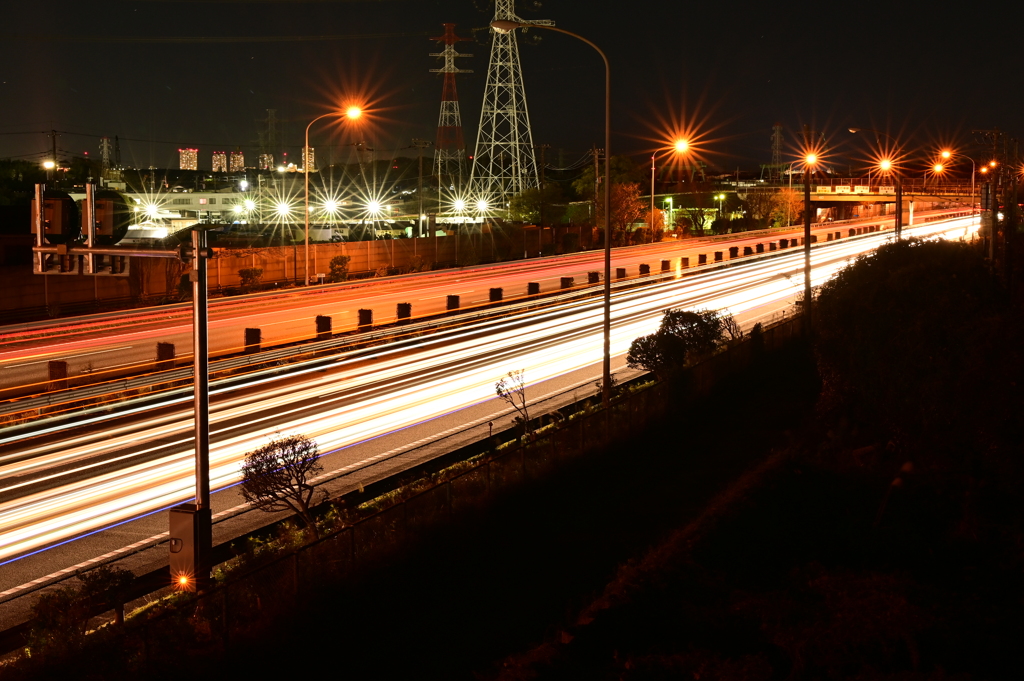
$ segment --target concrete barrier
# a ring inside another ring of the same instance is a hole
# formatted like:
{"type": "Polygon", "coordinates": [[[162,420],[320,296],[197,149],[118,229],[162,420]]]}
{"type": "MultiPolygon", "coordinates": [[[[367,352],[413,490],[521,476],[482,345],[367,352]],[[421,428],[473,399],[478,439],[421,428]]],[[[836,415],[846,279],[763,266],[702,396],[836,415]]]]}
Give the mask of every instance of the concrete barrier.
{"type": "Polygon", "coordinates": [[[773,241],[774,242],[769,242],[769,252],[776,251],[778,248],[777,243],[773,241]]]}
{"type": "Polygon", "coordinates": [[[743,255],[745,256],[752,255],[753,253],[753,248],[749,246],[744,246],[743,249],[743,255]]]}
{"type": "Polygon", "coordinates": [[[690,259],[691,258],[683,256],[685,257],[681,257],[681,268],[688,268],[690,265],[690,259]]]}
{"type": "Polygon", "coordinates": [[[316,336],[317,340],[329,340],[332,336],[332,318],[329,316],[317,315],[315,319],[316,336]]]}
{"type": "Polygon", "coordinates": [[[489,302],[499,302],[503,300],[503,288],[489,288],[489,302]]]}
{"type": "Polygon", "coordinates": [[[735,246],[731,247],[729,247],[729,258],[731,259],[735,258],[739,256],[739,247],[735,246]]]}
{"type": "Polygon", "coordinates": [[[174,343],[158,342],[156,348],[156,362],[155,371],[168,371],[175,368],[176,347],[174,343]]]}
{"type": "Polygon", "coordinates": [[[670,271],[671,267],[671,261],[669,260],[661,260],[661,271],[664,272],[670,271]]]}
{"type": "Polygon", "coordinates": [[[723,260],[723,252],[721,251],[717,251],[715,252],[714,253],[714,259],[716,263],[718,262],[722,262],[723,260]]]}
{"type": "Polygon", "coordinates": [[[460,295],[448,295],[446,302],[446,309],[449,311],[454,311],[460,308],[460,295]]]}
{"type": "Polygon", "coordinates": [[[650,266],[647,264],[639,264],[639,274],[642,276],[650,274],[650,266]]]}
{"type": "Polygon", "coordinates": [[[785,249],[789,247],[789,240],[784,238],[783,238],[779,240],[779,248],[781,249],[785,249]]]}
{"type": "Polygon", "coordinates": [[[48,376],[49,382],[47,388],[48,391],[66,390],[69,386],[68,375],[68,365],[66,361],[60,360],[51,360],[47,362],[48,368],[48,376]]]}
{"type": "Polygon", "coordinates": [[[627,274],[626,272],[626,268],[616,268],[616,279],[622,279],[626,278],[627,274]]]}
{"type": "Polygon", "coordinates": [[[757,243],[755,247],[756,253],[764,253],[765,251],[765,247],[763,243],[757,243]]]}
{"type": "Polygon", "coordinates": [[[361,332],[365,332],[371,330],[373,326],[373,313],[372,309],[358,309],[358,330],[361,332]]]}
{"type": "Polygon", "coordinates": [[[856,233],[856,229],[852,228],[851,227],[848,231],[848,236],[851,237],[855,236],[857,232],[856,233]]]}
{"type": "Polygon", "coordinates": [[[527,295],[536,295],[540,293],[540,282],[528,282],[527,289],[527,295]]]}
{"type": "Polygon", "coordinates": [[[837,240],[841,239],[841,233],[842,232],[838,231],[834,233],[834,239],[837,240]]]}
{"type": "Polygon", "coordinates": [[[244,354],[250,354],[259,353],[261,348],[261,329],[257,328],[246,328],[244,331],[244,354]]]}
{"type": "Polygon", "coordinates": [[[396,307],[396,316],[399,324],[404,324],[409,323],[411,319],[412,306],[411,303],[398,303],[396,307]]]}
{"type": "Polygon", "coordinates": [[[707,254],[699,254],[698,259],[698,265],[703,265],[707,264],[707,254]]]}

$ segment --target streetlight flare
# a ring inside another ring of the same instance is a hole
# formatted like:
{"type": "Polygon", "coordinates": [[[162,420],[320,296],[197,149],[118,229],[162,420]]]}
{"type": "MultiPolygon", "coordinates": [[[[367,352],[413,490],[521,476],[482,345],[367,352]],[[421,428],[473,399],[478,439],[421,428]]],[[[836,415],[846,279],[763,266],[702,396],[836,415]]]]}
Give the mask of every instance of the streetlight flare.
{"type": "Polygon", "coordinates": [[[674,144],[674,149],[676,153],[684,153],[689,150],[689,142],[684,139],[678,139],[674,144]]]}
{"type": "Polygon", "coordinates": [[[818,158],[816,154],[810,153],[805,156],[805,163],[810,166],[814,165],[818,162],[818,158]]]}
{"type": "Polygon", "coordinates": [[[889,159],[882,159],[878,165],[880,170],[884,172],[890,171],[893,167],[893,162],[889,159]]]}
{"type": "Polygon", "coordinates": [[[937,163],[933,166],[932,170],[936,173],[940,173],[944,170],[944,166],[940,163],[937,163]]]}
{"type": "Polygon", "coordinates": [[[944,150],[940,152],[940,156],[944,159],[948,159],[952,156],[952,152],[948,150],[944,150]]]}
{"type": "Polygon", "coordinates": [[[363,112],[361,108],[357,106],[353,105],[346,108],[345,115],[350,119],[354,120],[359,118],[362,116],[363,112]]]}

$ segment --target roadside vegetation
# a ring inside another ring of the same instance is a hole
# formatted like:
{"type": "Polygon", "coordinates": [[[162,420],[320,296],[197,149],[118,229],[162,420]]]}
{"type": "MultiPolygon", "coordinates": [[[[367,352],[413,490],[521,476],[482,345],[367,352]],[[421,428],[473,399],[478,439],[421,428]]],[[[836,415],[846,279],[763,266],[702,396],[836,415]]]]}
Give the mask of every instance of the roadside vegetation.
{"type": "Polygon", "coordinates": [[[681,525],[647,552],[623,563],[598,596],[563,620],[557,637],[496,663],[493,678],[508,679],[957,679],[1003,678],[1016,664],[1016,650],[1024,632],[1019,610],[1024,594],[1018,575],[1024,563],[1024,512],[1019,502],[1024,484],[1024,425],[1021,421],[1024,357],[1020,302],[1011,299],[975,244],[905,240],[858,259],[821,288],[817,304],[814,356],[822,387],[811,418],[791,434],[790,442],[728,487],[695,520],[681,525]]]}

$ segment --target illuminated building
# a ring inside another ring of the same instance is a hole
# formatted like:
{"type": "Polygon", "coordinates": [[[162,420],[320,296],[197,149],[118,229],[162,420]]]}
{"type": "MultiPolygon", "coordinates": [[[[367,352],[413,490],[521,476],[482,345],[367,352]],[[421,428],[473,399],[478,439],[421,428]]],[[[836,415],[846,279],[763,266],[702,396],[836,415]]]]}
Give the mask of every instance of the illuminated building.
{"type": "Polygon", "coordinates": [[[183,170],[198,170],[198,149],[192,148],[185,148],[183,149],[179,149],[179,167],[183,170]]]}
{"type": "Polygon", "coordinates": [[[212,163],[212,172],[227,172],[227,153],[222,151],[213,152],[212,163]]]}
{"type": "Polygon", "coordinates": [[[230,154],[230,159],[229,170],[232,172],[239,172],[244,171],[245,166],[244,161],[244,155],[242,151],[232,151],[230,154]]]}
{"type": "Polygon", "coordinates": [[[307,168],[311,171],[313,171],[315,167],[315,148],[310,146],[311,147],[304,147],[302,157],[302,167],[307,168]]]}
{"type": "Polygon", "coordinates": [[[259,163],[258,165],[260,170],[271,170],[275,168],[274,161],[274,156],[271,154],[259,154],[259,163]]]}

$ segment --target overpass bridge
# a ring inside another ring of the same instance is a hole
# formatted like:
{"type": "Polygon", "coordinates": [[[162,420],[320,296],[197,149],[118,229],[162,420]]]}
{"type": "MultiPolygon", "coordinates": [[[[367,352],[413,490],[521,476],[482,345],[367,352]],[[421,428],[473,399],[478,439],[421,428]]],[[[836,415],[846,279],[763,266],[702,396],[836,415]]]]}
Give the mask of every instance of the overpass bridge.
{"type": "MultiPolygon", "coordinates": [[[[891,203],[897,200],[897,186],[886,178],[827,178],[818,180],[810,185],[812,202],[876,202],[891,203]]],[[[906,179],[901,182],[903,201],[914,201],[937,202],[955,200],[970,202],[977,196],[978,185],[972,186],[971,182],[959,182],[953,183],[919,179],[906,179]]],[[[802,195],[804,191],[804,184],[792,184],[792,189],[802,195]]],[[[789,189],[790,185],[767,185],[774,189],[789,189]]]]}

